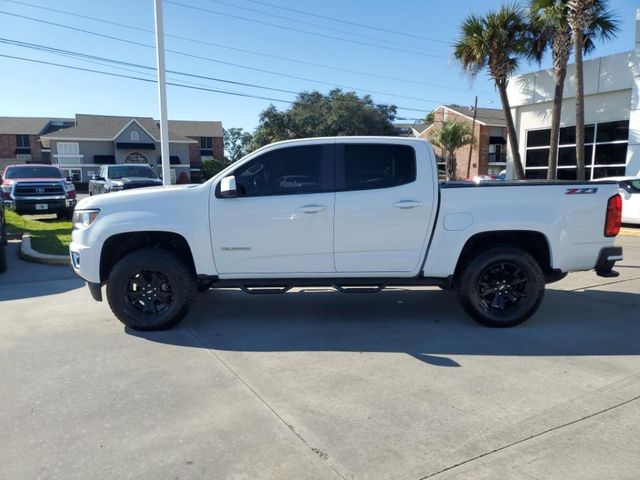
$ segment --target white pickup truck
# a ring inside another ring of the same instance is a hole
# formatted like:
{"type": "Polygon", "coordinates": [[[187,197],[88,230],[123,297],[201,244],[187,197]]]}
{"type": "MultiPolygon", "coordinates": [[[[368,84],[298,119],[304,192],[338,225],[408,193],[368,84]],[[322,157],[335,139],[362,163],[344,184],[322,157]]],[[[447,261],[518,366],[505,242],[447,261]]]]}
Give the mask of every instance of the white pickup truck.
{"type": "Polygon", "coordinates": [[[616,183],[536,182],[451,183],[439,185],[436,160],[431,146],[424,140],[389,137],[338,137],[286,141],[266,146],[236,162],[202,185],[145,188],[83,199],[76,208],[70,254],[74,272],[87,281],[92,297],[100,302],[104,283],[112,312],[126,325],[139,330],[167,329],[180,322],[196,299],[197,292],[212,288],[239,288],[249,293],[283,293],[293,287],[331,286],[342,292],[376,292],[388,286],[435,286],[456,290],[465,312],[484,325],[502,327],[517,325],[531,316],[542,302],[545,286],[572,271],[593,270],[600,276],[617,276],[611,267],[622,258],[622,248],[613,246],[621,221],[621,201],[616,183]]]}

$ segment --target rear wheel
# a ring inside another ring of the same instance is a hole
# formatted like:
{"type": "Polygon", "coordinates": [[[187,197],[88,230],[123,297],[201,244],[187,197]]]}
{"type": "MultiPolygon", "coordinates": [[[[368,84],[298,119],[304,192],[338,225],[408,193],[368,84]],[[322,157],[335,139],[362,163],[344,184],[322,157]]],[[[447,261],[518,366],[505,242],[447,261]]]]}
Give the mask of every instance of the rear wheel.
{"type": "Polygon", "coordinates": [[[180,322],[188,312],[196,297],[197,287],[195,276],[185,262],[172,252],[159,248],[146,248],[132,252],[120,259],[114,267],[107,282],[107,297],[111,310],[122,323],[136,330],[161,330],[170,328],[180,322]]]}
{"type": "Polygon", "coordinates": [[[462,271],[457,282],[457,293],[462,306],[470,316],[483,325],[494,327],[510,327],[522,323],[535,313],[543,299],[545,282],[544,275],[537,261],[526,251],[511,247],[495,247],[484,251],[474,258],[462,271]]]}

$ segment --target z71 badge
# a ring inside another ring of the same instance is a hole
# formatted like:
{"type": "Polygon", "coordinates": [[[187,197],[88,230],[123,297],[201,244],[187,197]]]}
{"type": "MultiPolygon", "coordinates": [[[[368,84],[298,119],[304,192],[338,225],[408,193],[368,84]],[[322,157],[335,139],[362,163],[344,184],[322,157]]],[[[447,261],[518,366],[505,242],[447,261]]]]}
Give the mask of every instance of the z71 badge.
{"type": "Polygon", "coordinates": [[[565,193],[566,195],[585,194],[593,194],[597,193],[598,189],[599,188],[590,187],[592,188],[568,188],[565,193]]]}

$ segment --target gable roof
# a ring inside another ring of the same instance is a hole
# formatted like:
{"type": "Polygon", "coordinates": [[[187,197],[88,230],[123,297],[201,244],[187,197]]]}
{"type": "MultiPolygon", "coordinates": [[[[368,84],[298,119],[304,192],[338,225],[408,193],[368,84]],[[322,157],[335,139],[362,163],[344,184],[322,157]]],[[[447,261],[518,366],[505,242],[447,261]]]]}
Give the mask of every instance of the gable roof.
{"type": "MultiPolygon", "coordinates": [[[[482,108],[477,108],[476,121],[484,125],[506,127],[506,121],[503,109],[482,108]]],[[[465,107],[454,105],[442,105],[437,108],[445,108],[451,111],[453,111],[470,119],[473,119],[473,107],[465,107]]]]}
{"type": "Polygon", "coordinates": [[[21,134],[38,135],[42,133],[51,122],[73,122],[73,119],[63,118],[37,117],[0,117],[0,134],[21,134]]]}
{"type": "Polygon", "coordinates": [[[201,121],[179,120],[168,120],[168,127],[171,132],[187,137],[223,137],[223,131],[222,122],[218,121],[201,121]]]}
{"type": "MultiPolygon", "coordinates": [[[[67,139],[82,140],[101,140],[112,141],[134,120],[157,142],[160,138],[160,131],[157,122],[153,119],[149,117],[129,117],[96,115],[76,114],[76,125],[72,127],[45,135],[41,138],[48,140],[63,140],[67,139]]],[[[184,136],[174,133],[170,130],[168,139],[172,142],[194,143],[196,141],[184,136]]]]}

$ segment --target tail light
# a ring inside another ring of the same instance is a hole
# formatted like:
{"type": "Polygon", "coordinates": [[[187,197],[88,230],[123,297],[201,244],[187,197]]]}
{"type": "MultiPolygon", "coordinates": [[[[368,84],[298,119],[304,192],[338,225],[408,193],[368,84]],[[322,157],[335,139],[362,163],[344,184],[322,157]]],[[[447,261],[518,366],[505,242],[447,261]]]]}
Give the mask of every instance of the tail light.
{"type": "Polygon", "coordinates": [[[615,237],[619,232],[621,226],[622,212],[622,200],[621,195],[617,194],[609,198],[607,206],[604,234],[607,237],[615,237]]]}

